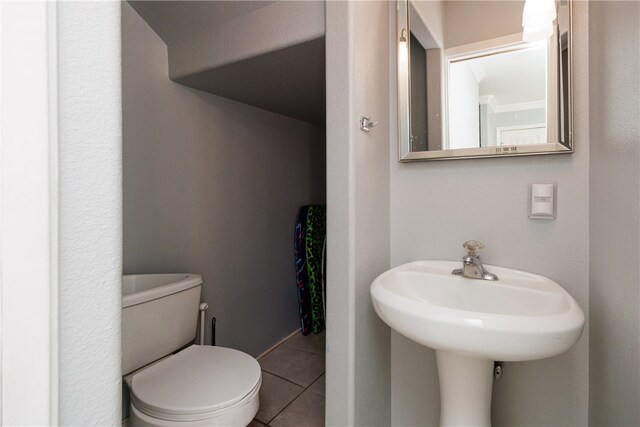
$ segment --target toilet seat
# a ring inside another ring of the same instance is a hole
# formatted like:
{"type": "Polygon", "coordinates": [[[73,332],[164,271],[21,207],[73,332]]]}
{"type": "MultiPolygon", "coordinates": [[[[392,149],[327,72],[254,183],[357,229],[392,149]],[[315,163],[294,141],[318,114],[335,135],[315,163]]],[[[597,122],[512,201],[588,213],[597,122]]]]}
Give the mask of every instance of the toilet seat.
{"type": "Polygon", "coordinates": [[[203,346],[193,345],[173,356],[135,374],[131,380],[131,394],[132,406],[146,416],[170,422],[194,422],[228,417],[232,412],[256,407],[261,381],[261,371],[258,362],[250,356],[237,350],[221,347],[203,346]]]}

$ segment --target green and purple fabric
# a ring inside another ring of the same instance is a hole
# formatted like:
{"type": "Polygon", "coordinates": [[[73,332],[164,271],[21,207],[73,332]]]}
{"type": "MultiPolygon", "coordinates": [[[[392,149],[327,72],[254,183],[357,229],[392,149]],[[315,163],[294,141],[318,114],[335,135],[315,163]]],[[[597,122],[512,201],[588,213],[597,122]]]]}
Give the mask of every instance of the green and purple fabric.
{"type": "Polygon", "coordinates": [[[325,292],[323,284],[323,249],[326,237],[326,205],[309,205],[300,207],[296,220],[294,244],[295,263],[301,327],[303,335],[307,335],[311,332],[317,334],[325,330],[324,299],[325,292]]]}

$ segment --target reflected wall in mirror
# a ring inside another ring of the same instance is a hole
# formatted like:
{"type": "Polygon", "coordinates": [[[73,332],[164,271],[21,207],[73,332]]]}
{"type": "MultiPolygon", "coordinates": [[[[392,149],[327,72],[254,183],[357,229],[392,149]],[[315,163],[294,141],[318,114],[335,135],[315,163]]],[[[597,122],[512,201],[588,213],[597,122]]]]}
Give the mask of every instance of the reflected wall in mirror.
{"type": "MultiPolygon", "coordinates": [[[[524,0],[497,1],[493,0],[397,0],[399,149],[401,161],[566,153],[573,152],[571,137],[571,22],[571,5],[568,0],[548,1],[552,8],[555,3],[555,19],[549,22],[548,32],[540,31],[532,36],[528,33],[523,35],[524,0]]],[[[527,0],[540,4],[543,0],[527,0]]]]}

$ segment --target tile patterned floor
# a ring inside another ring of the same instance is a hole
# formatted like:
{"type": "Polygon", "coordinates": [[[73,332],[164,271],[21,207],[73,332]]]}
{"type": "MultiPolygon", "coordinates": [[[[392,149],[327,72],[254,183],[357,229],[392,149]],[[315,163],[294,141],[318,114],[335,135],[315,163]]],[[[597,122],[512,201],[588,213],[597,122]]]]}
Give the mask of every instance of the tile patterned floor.
{"type": "Polygon", "coordinates": [[[260,409],[249,427],[319,427],[324,426],[325,390],[325,334],[303,336],[298,333],[258,360],[262,368],[263,381],[260,393],[260,409]]]}

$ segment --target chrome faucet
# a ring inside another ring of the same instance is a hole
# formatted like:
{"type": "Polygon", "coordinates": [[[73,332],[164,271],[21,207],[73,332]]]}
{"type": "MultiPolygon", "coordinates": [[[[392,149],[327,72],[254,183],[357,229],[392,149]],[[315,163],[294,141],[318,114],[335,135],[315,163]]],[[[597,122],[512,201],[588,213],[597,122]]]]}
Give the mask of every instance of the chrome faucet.
{"type": "Polygon", "coordinates": [[[484,246],[481,242],[471,240],[464,242],[463,246],[467,251],[467,255],[462,258],[463,268],[453,270],[452,275],[459,275],[468,278],[495,281],[499,280],[496,274],[490,273],[485,269],[480,260],[479,252],[484,246]]]}

